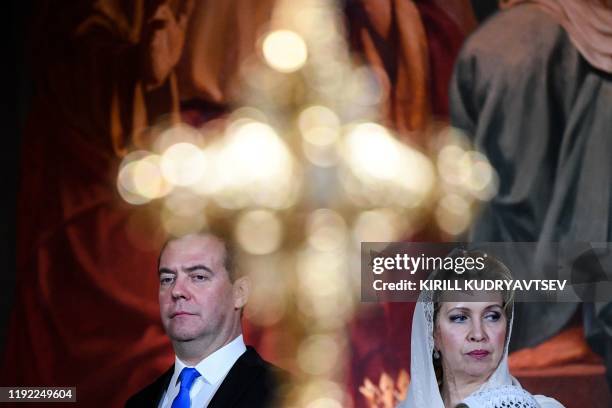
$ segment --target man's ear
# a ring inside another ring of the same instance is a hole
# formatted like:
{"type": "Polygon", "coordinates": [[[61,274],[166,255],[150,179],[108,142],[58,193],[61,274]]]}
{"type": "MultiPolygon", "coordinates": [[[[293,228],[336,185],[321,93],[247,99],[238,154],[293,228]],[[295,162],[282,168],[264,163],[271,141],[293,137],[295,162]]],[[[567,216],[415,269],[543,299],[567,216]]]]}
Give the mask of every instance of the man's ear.
{"type": "Polygon", "coordinates": [[[247,303],[251,288],[251,283],[248,277],[244,276],[237,279],[233,284],[233,292],[234,306],[236,309],[240,309],[244,307],[247,303]]]}

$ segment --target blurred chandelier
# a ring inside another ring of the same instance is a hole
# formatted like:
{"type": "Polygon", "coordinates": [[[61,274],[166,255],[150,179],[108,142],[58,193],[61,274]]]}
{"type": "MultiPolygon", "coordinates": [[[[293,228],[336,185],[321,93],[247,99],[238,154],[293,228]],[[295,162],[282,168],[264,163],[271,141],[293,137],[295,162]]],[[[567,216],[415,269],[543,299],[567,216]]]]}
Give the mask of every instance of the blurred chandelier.
{"type": "Polygon", "coordinates": [[[254,294],[246,314],[252,322],[265,326],[282,325],[286,342],[296,357],[291,363],[300,374],[285,406],[336,407],[348,406],[343,381],[347,347],[345,325],[352,317],[360,298],[359,253],[361,241],[395,241],[433,221],[449,238],[461,234],[468,227],[477,201],[487,200],[495,193],[496,175],[483,155],[471,150],[463,137],[451,128],[438,127],[431,150],[425,153],[396,138],[392,131],[381,125],[380,105],[386,95],[372,68],[355,66],[344,38],[340,13],[332,0],[285,0],[278,3],[268,31],[259,39],[259,54],[244,62],[241,106],[233,111],[222,127],[206,126],[198,130],[182,123],[160,130],[152,151],[134,151],[122,159],[116,185],[124,201],[139,206],[154,201],[163,203],[160,218],[168,234],[180,235],[206,228],[212,219],[221,217],[230,222],[233,236],[242,251],[242,262],[255,277],[254,294]]]}

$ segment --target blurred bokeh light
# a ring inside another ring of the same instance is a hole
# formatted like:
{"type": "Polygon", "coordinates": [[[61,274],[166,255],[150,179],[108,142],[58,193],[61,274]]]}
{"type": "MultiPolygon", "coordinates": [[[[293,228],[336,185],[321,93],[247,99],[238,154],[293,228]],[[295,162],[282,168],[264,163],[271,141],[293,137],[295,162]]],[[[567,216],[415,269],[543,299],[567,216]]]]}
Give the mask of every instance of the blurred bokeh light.
{"type": "Polygon", "coordinates": [[[164,177],[169,183],[178,186],[187,186],[195,183],[202,178],[206,171],[207,161],[203,151],[196,146],[190,143],[181,142],[173,145],[167,148],[162,155],[161,160],[161,170],[164,177]]]}
{"type": "Polygon", "coordinates": [[[467,228],[471,220],[471,215],[469,202],[464,198],[456,194],[448,194],[441,199],[436,209],[435,214],[436,219],[439,226],[443,231],[451,235],[458,235],[464,232],[467,228]]]}
{"type": "Polygon", "coordinates": [[[442,123],[421,138],[431,140],[431,146],[418,148],[409,143],[410,135],[398,135],[381,123],[381,104],[387,101],[390,86],[375,68],[356,65],[347,45],[342,23],[343,16],[334,2],[323,0],[280,0],[253,54],[239,68],[241,88],[233,112],[198,129],[182,123],[151,130],[152,151],[139,150],[125,156],[118,169],[117,188],[121,197],[130,204],[142,205],[159,199],[160,230],[176,236],[211,228],[220,219],[237,245],[239,263],[253,278],[252,292],[245,315],[255,326],[283,328],[283,343],[292,346],[291,364],[299,374],[283,407],[336,408],[352,405],[344,385],[347,355],[346,328],[360,304],[360,242],[389,242],[403,239],[427,225],[447,239],[456,239],[467,230],[479,203],[493,198],[498,187],[497,175],[485,157],[473,149],[466,136],[442,123]]]}
{"type": "Polygon", "coordinates": [[[290,30],[278,30],[270,33],[263,39],[263,53],[265,60],[270,67],[280,72],[287,73],[295,71],[299,69],[305,64],[308,54],[306,44],[300,35],[290,30]]]}
{"type": "Polygon", "coordinates": [[[279,219],[273,212],[264,210],[254,210],[241,214],[237,221],[235,231],[236,240],[244,250],[252,254],[259,255],[269,254],[275,251],[279,248],[282,238],[282,225],[279,219]]]}

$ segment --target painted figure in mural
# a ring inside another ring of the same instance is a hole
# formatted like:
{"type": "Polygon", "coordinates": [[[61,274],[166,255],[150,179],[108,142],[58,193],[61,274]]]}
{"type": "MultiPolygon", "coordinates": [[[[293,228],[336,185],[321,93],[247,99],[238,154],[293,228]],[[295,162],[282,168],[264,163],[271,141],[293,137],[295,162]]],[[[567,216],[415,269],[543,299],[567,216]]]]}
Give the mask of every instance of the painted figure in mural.
{"type": "MultiPolygon", "coordinates": [[[[567,0],[501,1],[502,10],[487,20],[467,41],[457,61],[450,91],[451,120],[453,125],[462,130],[487,157],[498,173],[500,183],[498,193],[483,209],[472,228],[471,240],[479,241],[537,242],[536,261],[549,257],[553,245],[570,246],[577,242],[593,243],[610,242],[612,238],[612,156],[612,118],[605,107],[612,103],[612,4],[598,0],[581,1],[567,0]]],[[[577,312],[577,303],[517,304],[515,319],[515,334],[511,349],[535,346],[562,331],[577,312]]],[[[582,318],[588,343],[606,359],[608,382],[612,388],[612,339],[609,325],[612,308],[609,302],[594,303],[586,298],[582,308],[582,318]]],[[[582,277],[586,282],[593,271],[582,270],[582,277]]]]}

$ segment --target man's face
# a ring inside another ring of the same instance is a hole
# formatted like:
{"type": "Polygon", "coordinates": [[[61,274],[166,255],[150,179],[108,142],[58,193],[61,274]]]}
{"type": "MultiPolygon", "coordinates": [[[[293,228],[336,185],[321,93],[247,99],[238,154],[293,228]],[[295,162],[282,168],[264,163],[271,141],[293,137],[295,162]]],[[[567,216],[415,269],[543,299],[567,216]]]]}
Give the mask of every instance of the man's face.
{"type": "Polygon", "coordinates": [[[240,309],[245,301],[234,287],[224,266],[225,248],[222,242],[212,235],[190,235],[169,242],[161,254],[159,268],[159,298],[162,324],[172,341],[181,341],[202,340],[213,345],[217,339],[229,336],[240,324],[240,309]]]}

